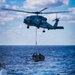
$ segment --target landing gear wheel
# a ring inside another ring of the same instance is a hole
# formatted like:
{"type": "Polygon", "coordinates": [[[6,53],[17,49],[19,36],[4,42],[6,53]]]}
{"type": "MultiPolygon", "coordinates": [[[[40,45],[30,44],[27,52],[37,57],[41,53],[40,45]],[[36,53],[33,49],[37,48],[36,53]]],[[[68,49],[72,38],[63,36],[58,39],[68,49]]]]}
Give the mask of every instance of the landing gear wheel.
{"type": "Polygon", "coordinates": [[[43,33],[45,33],[45,30],[43,30],[43,33]]]}
{"type": "Polygon", "coordinates": [[[29,26],[27,26],[27,29],[29,29],[29,26]]]}
{"type": "Polygon", "coordinates": [[[37,28],[39,29],[41,27],[38,26],[37,28]]]}

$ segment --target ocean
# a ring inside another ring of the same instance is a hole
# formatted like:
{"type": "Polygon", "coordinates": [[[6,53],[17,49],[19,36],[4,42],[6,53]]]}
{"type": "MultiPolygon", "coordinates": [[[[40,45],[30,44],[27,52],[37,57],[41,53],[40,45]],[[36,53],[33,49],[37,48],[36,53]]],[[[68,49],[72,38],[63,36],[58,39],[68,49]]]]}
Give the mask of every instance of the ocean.
{"type": "Polygon", "coordinates": [[[71,45],[67,46],[42,46],[39,45],[35,46],[0,46],[0,63],[2,63],[6,65],[6,69],[8,73],[8,75],[75,75],[75,46],[69,46],[71,45]],[[43,54],[45,56],[45,60],[44,61],[34,62],[31,58],[31,56],[35,53],[37,53],[35,52],[43,54]]]}

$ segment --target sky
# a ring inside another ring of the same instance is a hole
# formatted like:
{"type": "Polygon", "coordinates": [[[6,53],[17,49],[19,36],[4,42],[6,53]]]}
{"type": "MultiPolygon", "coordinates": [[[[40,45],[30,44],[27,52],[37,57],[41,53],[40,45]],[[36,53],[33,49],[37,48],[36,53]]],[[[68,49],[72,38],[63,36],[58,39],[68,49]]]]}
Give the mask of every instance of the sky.
{"type": "MultiPolygon", "coordinates": [[[[70,11],[72,12],[68,13],[57,14],[57,16],[58,17],[60,18],[59,25],[60,26],[64,26],[64,29],[60,30],[47,30],[47,28],[45,33],[42,33],[43,29],[42,28],[38,29],[37,30],[37,44],[40,45],[75,45],[75,0],[0,0],[0,45],[35,45],[35,38],[36,38],[35,34],[36,34],[35,32],[36,28],[34,27],[30,27],[28,30],[26,24],[23,23],[24,19],[25,18],[30,15],[34,15],[32,14],[24,13],[20,12],[6,11],[2,10],[2,8],[16,9],[26,11],[39,11],[44,8],[46,7],[49,9],[45,10],[45,12],[49,11],[48,12],[56,11],[54,12],[59,11],[70,11]]],[[[56,15],[56,14],[45,14],[46,15],[42,14],[44,15],[40,15],[45,17],[47,18],[47,22],[53,25],[54,25],[54,22],[51,21],[56,18],[56,15]]]]}

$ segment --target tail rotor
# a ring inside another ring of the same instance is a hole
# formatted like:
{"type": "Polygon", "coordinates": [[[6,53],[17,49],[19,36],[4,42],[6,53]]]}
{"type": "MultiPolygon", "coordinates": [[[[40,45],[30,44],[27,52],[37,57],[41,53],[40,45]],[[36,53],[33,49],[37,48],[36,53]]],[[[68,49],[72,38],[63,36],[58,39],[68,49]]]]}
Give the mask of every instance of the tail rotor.
{"type": "Polygon", "coordinates": [[[53,20],[51,21],[59,21],[60,17],[58,19],[57,14],[56,12],[56,18],[53,20]]]}

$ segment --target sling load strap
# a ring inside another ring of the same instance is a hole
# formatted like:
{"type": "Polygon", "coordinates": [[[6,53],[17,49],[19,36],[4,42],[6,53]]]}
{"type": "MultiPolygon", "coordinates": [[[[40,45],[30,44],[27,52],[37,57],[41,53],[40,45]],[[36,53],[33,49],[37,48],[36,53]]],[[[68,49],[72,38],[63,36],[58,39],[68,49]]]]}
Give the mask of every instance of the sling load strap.
{"type": "Polygon", "coordinates": [[[35,36],[35,45],[37,45],[37,29],[36,27],[35,36]]]}

